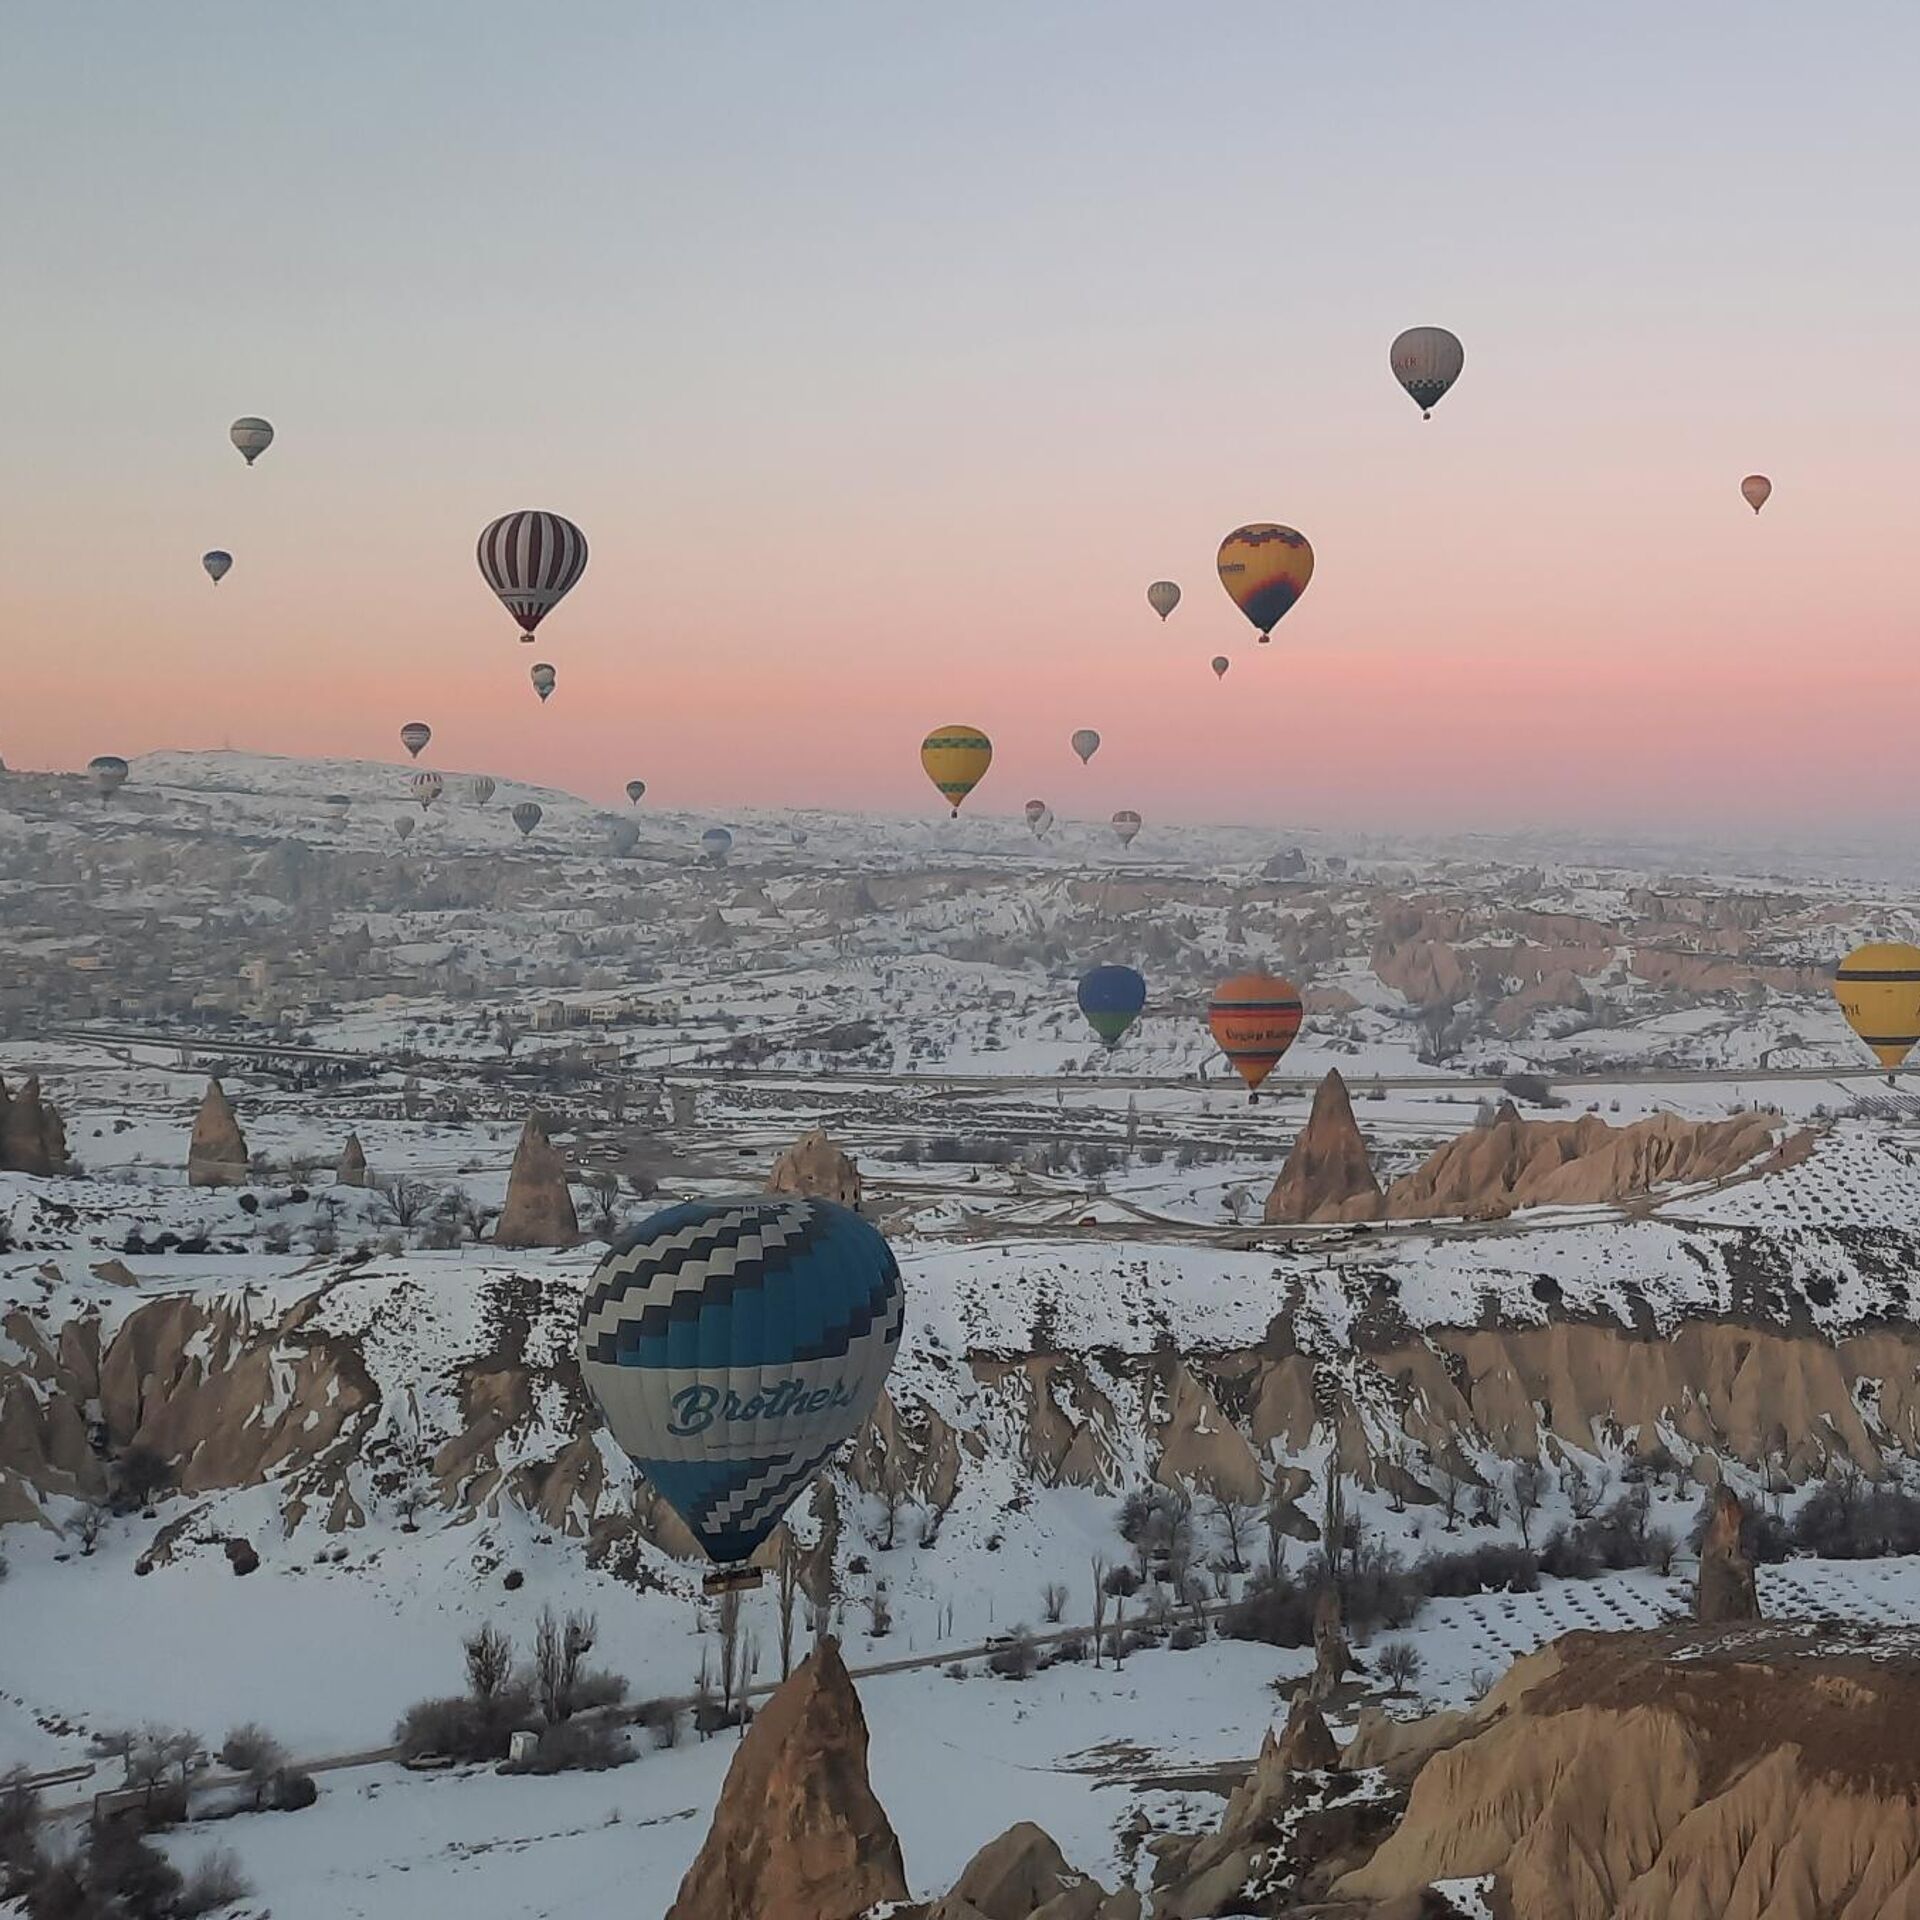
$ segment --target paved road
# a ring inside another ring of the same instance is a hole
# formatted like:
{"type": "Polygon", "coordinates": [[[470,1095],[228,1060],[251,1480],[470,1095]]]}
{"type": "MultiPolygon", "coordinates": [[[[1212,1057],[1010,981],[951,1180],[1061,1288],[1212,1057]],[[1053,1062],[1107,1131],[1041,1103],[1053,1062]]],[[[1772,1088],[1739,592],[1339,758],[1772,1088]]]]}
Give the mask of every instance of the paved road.
{"type": "MultiPolygon", "coordinates": [[[[990,1642],[942,1649],[853,1667],[848,1670],[856,1680],[882,1677],[986,1658],[997,1649],[990,1642]]],[[[290,1767],[315,1775],[399,1762],[398,1747],[389,1745],[290,1760],[290,1767]]],[[[28,1786],[75,1784],[78,1778],[96,1777],[96,1791],[114,1790],[92,1765],[29,1777],[28,1786]]],[[[1066,1626],[1028,1634],[1035,1648],[1053,1647],[1077,1635],[1090,1639],[1093,1628],[1066,1626]]],[[[218,1789],[243,1785],[242,1776],[207,1772],[195,1777],[196,1790],[218,1789]]],[[[94,1802],[90,1797],[45,1809],[48,1818],[69,1818],[89,1812],[94,1802]]],[[[643,1708],[630,1705],[611,1710],[604,1716],[617,1725],[637,1725],[643,1708]]],[[[781,1682],[773,1680],[751,1684],[744,1692],[748,1700],[763,1699],[776,1691],[781,1682]]],[[[666,1697],[677,1711],[690,1711],[695,1703],[693,1694],[666,1697]]],[[[1209,1602],[1206,1612],[1216,1618],[1229,1602],[1209,1602]]],[[[802,1644],[795,1650],[801,1659],[808,1649],[802,1644]]],[[[804,1644],[803,1632],[795,1638],[804,1644]]]]}
{"type": "MultiPolygon", "coordinates": [[[[639,1069],[671,1079],[707,1079],[769,1087],[904,1088],[930,1093],[1181,1090],[1237,1091],[1223,1075],[1201,1082],[1190,1074],[1070,1074],[891,1073],[860,1069],[764,1069],[735,1062],[695,1061],[680,1065],[639,1069]]],[[[1668,1068],[1545,1073],[1555,1090],[1664,1085],[1743,1086],[1785,1081],[1884,1084],[1885,1076],[1876,1070],[1837,1065],[1782,1068],[1668,1068]]],[[[371,1073],[383,1069],[381,1056],[224,1037],[82,1027],[53,1028],[54,1037],[89,1043],[171,1048],[269,1060],[289,1060],[349,1066],[371,1073]]],[[[1498,1093],[1505,1087],[1502,1078],[1434,1072],[1377,1076],[1356,1072],[1351,1078],[1356,1089],[1423,1092],[1498,1093]]],[[[1307,1098],[1318,1083],[1313,1077],[1270,1079],[1264,1091],[1269,1096],[1307,1098]]],[[[416,1063],[423,1069],[502,1066],[502,1060],[471,1061],[456,1056],[432,1056],[416,1063]]],[[[1899,1074],[1908,1086],[1920,1085],[1920,1068],[1905,1068],[1899,1074]]]]}

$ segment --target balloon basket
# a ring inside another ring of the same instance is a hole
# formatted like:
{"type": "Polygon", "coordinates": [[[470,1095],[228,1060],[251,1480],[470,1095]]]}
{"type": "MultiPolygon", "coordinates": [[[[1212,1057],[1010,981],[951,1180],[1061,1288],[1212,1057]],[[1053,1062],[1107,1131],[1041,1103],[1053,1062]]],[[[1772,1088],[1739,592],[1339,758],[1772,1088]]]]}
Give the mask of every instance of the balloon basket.
{"type": "Polygon", "coordinates": [[[708,1595],[717,1595],[725,1593],[756,1590],[763,1585],[763,1569],[749,1566],[715,1570],[703,1579],[703,1592],[708,1595]]]}

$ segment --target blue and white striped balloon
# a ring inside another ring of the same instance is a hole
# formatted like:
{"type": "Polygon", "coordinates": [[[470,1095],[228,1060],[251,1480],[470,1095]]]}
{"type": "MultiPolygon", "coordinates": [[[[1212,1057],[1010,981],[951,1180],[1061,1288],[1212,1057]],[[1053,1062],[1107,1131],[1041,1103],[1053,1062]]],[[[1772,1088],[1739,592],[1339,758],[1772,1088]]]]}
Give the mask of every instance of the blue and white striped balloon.
{"type": "Polygon", "coordinates": [[[897,1262],[885,1238],[850,1209],[822,1199],[755,1196],[729,1201],[688,1203],[663,1210],[618,1238],[598,1265],[583,1302],[578,1346],[583,1376],[614,1437],[718,1565],[744,1563],[772,1532],[791,1503],[842,1445],[863,1431],[899,1346],[904,1292],[897,1262]]]}

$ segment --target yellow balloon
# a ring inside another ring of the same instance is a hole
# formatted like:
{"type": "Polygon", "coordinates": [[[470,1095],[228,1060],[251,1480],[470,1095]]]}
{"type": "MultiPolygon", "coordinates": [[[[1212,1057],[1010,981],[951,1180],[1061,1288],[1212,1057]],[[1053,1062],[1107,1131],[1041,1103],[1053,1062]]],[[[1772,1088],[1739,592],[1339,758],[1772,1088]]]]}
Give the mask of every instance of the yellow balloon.
{"type": "Polygon", "coordinates": [[[1296,602],[1312,578],[1314,555],[1305,537],[1291,528],[1269,523],[1257,523],[1238,528],[1222,541],[1217,562],[1222,584],[1241,611],[1257,629],[1264,645],[1274,626],[1296,602]]]}
{"type": "Polygon", "coordinates": [[[957,817],[960,805],[989,770],[993,752],[990,740],[976,728],[955,725],[937,728],[925,738],[921,751],[922,764],[929,778],[951,804],[952,814],[957,817]]]}
{"type": "Polygon", "coordinates": [[[1889,1072],[1899,1067],[1920,1039],[1920,949],[1908,943],[1872,943],[1855,950],[1838,967],[1835,980],[1835,996],[1850,1027],[1889,1072]]]}

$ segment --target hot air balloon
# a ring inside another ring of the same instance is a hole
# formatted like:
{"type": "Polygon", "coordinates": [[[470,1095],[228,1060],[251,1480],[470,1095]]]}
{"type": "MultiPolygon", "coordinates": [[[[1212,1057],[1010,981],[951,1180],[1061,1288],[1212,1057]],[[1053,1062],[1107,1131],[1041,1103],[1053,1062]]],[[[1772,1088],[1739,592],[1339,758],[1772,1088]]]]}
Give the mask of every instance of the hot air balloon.
{"type": "Polygon", "coordinates": [[[1083,765],[1087,764],[1100,747],[1101,735],[1090,727],[1074,731],[1070,739],[1071,748],[1081,761],[1083,765]]]}
{"type": "Polygon", "coordinates": [[[1215,988],[1206,1014],[1213,1039],[1246,1083],[1252,1100],[1272,1069],[1292,1045],[1302,1025],[1303,1011],[1299,990],[1285,979],[1260,973],[1248,973],[1229,978],[1215,988]]]}
{"type": "Polygon", "coordinates": [[[612,824],[610,831],[610,842],[615,855],[623,857],[631,852],[638,843],[641,832],[634,822],[628,819],[617,819],[612,824]]]}
{"type": "Polygon", "coordinates": [[[1445,328],[1423,326],[1405,330],[1393,341],[1390,351],[1390,365],[1395,378],[1422,410],[1423,418],[1430,418],[1431,412],[1458,379],[1464,364],[1464,349],[1458,338],[1445,328]]]}
{"type": "Polygon", "coordinates": [[[1055,816],[1052,809],[1048,806],[1034,824],[1033,830],[1036,838],[1043,840],[1050,832],[1055,822],[1055,816]]]}
{"type": "Polygon", "coordinates": [[[523,801],[514,805],[511,811],[512,821],[524,837],[529,836],[539,824],[543,816],[543,809],[537,802],[523,801]]]}
{"type": "Polygon", "coordinates": [[[1835,994],[1846,1021],[1891,1076],[1920,1040],[1920,949],[1908,943],[1870,943],[1849,954],[1836,971],[1835,994]]]}
{"type": "Polygon", "coordinates": [[[467,790],[470,797],[476,805],[484,808],[490,801],[496,791],[496,783],[492,777],[481,775],[470,777],[467,786],[467,790]]]}
{"type": "Polygon", "coordinates": [[[212,582],[217,585],[232,566],[232,555],[222,550],[210,550],[203,555],[201,564],[212,582]]]}
{"type": "Polygon", "coordinates": [[[117,755],[95,756],[89,763],[88,770],[100,794],[110,798],[127,781],[130,771],[128,761],[117,755]]]}
{"type": "Polygon", "coordinates": [[[725,865],[733,844],[733,836],[727,828],[715,826],[704,831],[700,843],[704,854],[711,863],[717,866],[725,865]]]}
{"type": "Polygon", "coordinates": [[[250,468],[275,438],[273,426],[266,419],[250,416],[235,419],[230,428],[230,440],[250,468]]]}
{"type": "Polygon", "coordinates": [[[412,775],[410,784],[413,797],[424,811],[432,806],[441,796],[445,788],[441,774],[428,770],[423,770],[412,775]]]}
{"type": "Polygon", "coordinates": [[[1141,830],[1143,823],[1141,815],[1134,810],[1119,810],[1112,815],[1111,823],[1123,847],[1129,846],[1141,830]]]}
{"type": "Polygon", "coordinates": [[[351,796],[343,793],[334,793],[325,796],[323,802],[330,817],[339,820],[345,819],[350,812],[352,804],[351,796]]]}
{"type": "Polygon", "coordinates": [[[925,738],[920,753],[927,776],[950,803],[953,816],[957,817],[960,806],[987,772],[994,753],[989,738],[976,728],[955,725],[936,729],[925,738]]]}
{"type": "Polygon", "coordinates": [[[391,823],[394,832],[403,842],[411,836],[415,829],[416,823],[412,817],[404,815],[394,819],[391,823]]]}
{"type": "Polygon", "coordinates": [[[483,577],[519,625],[522,640],[531,644],[536,627],[582,577],[587,560],[587,543],[579,528],[557,514],[524,509],[501,517],[484,528],[477,545],[477,559],[483,577]]]}
{"type": "Polygon", "coordinates": [[[430,726],[423,722],[416,721],[407,723],[400,729],[400,738],[410,757],[416,758],[431,740],[432,732],[430,726]]]}
{"type": "Polygon", "coordinates": [[[1145,594],[1150,606],[1164,622],[1181,600],[1181,589],[1175,582],[1162,580],[1151,583],[1145,594]]]}
{"type": "Polygon", "coordinates": [[[1087,972],[1078,984],[1078,1004],[1083,1014],[1108,1048],[1115,1046],[1143,1011],[1147,994],[1146,981],[1137,970],[1123,965],[1102,965],[1087,972]]]}
{"type": "MultiPolygon", "coordinates": [[[[736,1568],[749,1559],[838,1449],[865,1429],[901,1337],[904,1297],[899,1267],[884,1237],[855,1212],[829,1200],[756,1196],[671,1206],[619,1236],[599,1262],[582,1301],[578,1350],[582,1375],[611,1433],[720,1569],[736,1568]]],[[[748,1573],[713,1584],[746,1584],[758,1578],[748,1573]]]]}
{"type": "Polygon", "coordinates": [[[530,670],[530,681],[543,704],[549,698],[556,684],[557,676],[553,665],[545,663],[537,663],[530,670]]]}
{"type": "Polygon", "coordinates": [[[644,797],[647,790],[647,785],[645,781],[640,779],[634,779],[626,783],[625,791],[630,803],[637,805],[644,797]]]}
{"type": "Polygon", "coordinates": [[[1222,584],[1246,618],[1256,627],[1264,645],[1272,629],[1302,595],[1313,573],[1314,555],[1304,536],[1290,528],[1265,522],[1239,527],[1222,542],[1217,563],[1222,584]]]}
{"type": "Polygon", "coordinates": [[[1211,662],[1211,667],[1217,678],[1223,678],[1229,669],[1230,661],[1227,656],[1215,656],[1211,662]]]}
{"type": "Polygon", "coordinates": [[[1772,484],[1768,476],[1753,474],[1743,478],[1740,489],[1743,497],[1757,515],[1768,501],[1772,490],[1772,484]]]}
{"type": "Polygon", "coordinates": [[[1034,827],[1040,818],[1048,809],[1044,800],[1036,798],[1026,802],[1023,811],[1026,822],[1030,829],[1034,827]]]}

